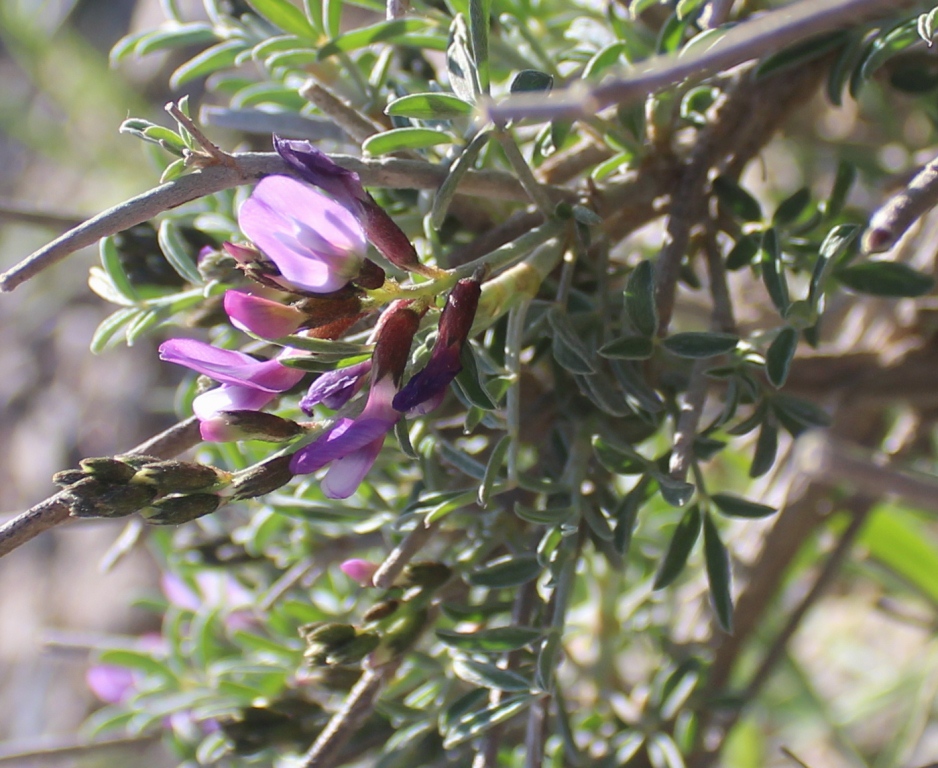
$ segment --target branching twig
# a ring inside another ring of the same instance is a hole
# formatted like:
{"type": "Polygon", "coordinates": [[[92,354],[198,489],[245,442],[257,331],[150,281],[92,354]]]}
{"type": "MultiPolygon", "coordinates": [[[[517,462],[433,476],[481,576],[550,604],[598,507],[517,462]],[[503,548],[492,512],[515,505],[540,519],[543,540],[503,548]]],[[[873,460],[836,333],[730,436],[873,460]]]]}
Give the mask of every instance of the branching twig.
{"type": "Polygon", "coordinates": [[[518,95],[488,106],[487,117],[494,121],[526,118],[549,120],[592,115],[609,106],[632,103],[691,77],[698,79],[778,51],[785,47],[835,30],[854,26],[868,18],[886,16],[909,4],[912,0],[803,0],[744,22],[728,30],[718,42],[702,51],[681,56],[656,56],[628,77],[593,86],[580,82],[569,88],[546,95],[518,95]]]}
{"type": "Polygon", "coordinates": [[[372,580],[375,587],[381,589],[389,589],[397,577],[414,556],[427,542],[436,528],[434,524],[427,525],[420,521],[415,529],[410,531],[387,557],[375,573],[372,580]]]}
{"type": "Polygon", "coordinates": [[[503,128],[499,128],[496,132],[496,136],[518,179],[532,200],[545,217],[551,216],[553,212],[553,205],[550,197],[540,183],[534,176],[513,137],[503,128]]]}
{"type": "Polygon", "coordinates": [[[59,231],[64,231],[78,226],[84,219],[74,214],[64,214],[54,211],[40,208],[30,204],[5,198],[0,198],[0,222],[15,222],[44,227],[59,231]]]}
{"type": "Polygon", "coordinates": [[[398,663],[392,662],[376,669],[366,668],[361,677],[352,689],[342,707],[331,719],[305,756],[304,768],[331,768],[345,745],[358,729],[370,713],[386,679],[396,670],[398,663]]]}
{"type": "MultiPolygon", "coordinates": [[[[168,182],[103,212],[51,242],[0,276],[0,292],[9,291],[78,250],[95,243],[101,238],[144,222],[166,211],[205,196],[273,174],[292,174],[291,170],[276,153],[233,153],[234,165],[212,165],[168,182]]],[[[446,176],[446,168],[421,161],[393,158],[365,160],[346,156],[333,156],[338,164],[359,174],[364,185],[393,188],[436,189],[446,176]]],[[[510,173],[492,170],[467,171],[459,186],[460,193],[504,200],[525,201],[529,198],[524,189],[510,173]]],[[[560,199],[576,198],[574,192],[557,187],[547,188],[551,196],[560,199]]]]}
{"type": "Polygon", "coordinates": [[[347,105],[321,85],[313,80],[309,80],[301,88],[299,92],[301,96],[311,102],[324,114],[331,119],[340,127],[355,141],[360,144],[372,136],[384,130],[383,126],[378,125],[347,105]]]}
{"type": "Polygon", "coordinates": [[[917,220],[938,204],[938,157],[930,162],[898,193],[874,213],[862,241],[863,250],[867,253],[875,253],[889,251],[917,220]]]}
{"type": "MultiPolygon", "coordinates": [[[[164,108],[193,138],[203,150],[204,157],[195,156],[196,160],[192,164],[198,166],[216,164],[228,167],[238,171],[236,159],[230,154],[223,151],[205,136],[201,130],[189,116],[185,114],[176,102],[168,102],[164,108]]],[[[187,164],[191,161],[194,155],[188,155],[187,164]]]]}
{"type": "Polygon", "coordinates": [[[694,444],[701,415],[708,391],[708,380],[705,373],[712,361],[697,360],[694,364],[690,374],[689,383],[682,402],[676,428],[672,452],[669,462],[669,474],[676,480],[685,480],[694,456],[694,444]]]}
{"type": "MultiPolygon", "coordinates": [[[[69,520],[70,507],[62,500],[66,491],[60,491],[0,526],[0,557],[7,554],[43,532],[69,520]]],[[[171,458],[197,444],[201,439],[199,434],[198,421],[195,417],[190,417],[139,445],[126,453],[131,454],[146,454],[161,458],[171,458]]]]}

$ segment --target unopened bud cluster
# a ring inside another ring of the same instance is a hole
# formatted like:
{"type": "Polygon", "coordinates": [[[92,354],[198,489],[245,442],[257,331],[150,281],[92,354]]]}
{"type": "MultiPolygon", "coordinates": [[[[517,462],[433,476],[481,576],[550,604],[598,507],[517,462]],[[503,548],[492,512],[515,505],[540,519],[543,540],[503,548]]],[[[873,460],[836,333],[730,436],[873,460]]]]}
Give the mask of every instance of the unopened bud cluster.
{"type": "MultiPolygon", "coordinates": [[[[320,668],[359,665],[367,656],[372,667],[387,664],[405,653],[414,643],[426,626],[428,619],[428,607],[433,595],[449,578],[452,569],[439,562],[409,563],[390,592],[364,613],[361,626],[331,622],[322,622],[304,626],[299,632],[308,645],[304,655],[308,665],[320,668]]],[[[354,560],[343,564],[342,569],[345,573],[362,571],[365,561],[354,560]]]]}
{"type": "Polygon", "coordinates": [[[122,517],[139,511],[151,524],[180,524],[214,512],[223,501],[217,492],[229,484],[232,476],[228,473],[210,466],[143,455],[129,455],[115,458],[107,457],[82,459],[79,469],[60,471],[52,479],[65,489],[59,498],[67,505],[73,517],[122,517]]]}

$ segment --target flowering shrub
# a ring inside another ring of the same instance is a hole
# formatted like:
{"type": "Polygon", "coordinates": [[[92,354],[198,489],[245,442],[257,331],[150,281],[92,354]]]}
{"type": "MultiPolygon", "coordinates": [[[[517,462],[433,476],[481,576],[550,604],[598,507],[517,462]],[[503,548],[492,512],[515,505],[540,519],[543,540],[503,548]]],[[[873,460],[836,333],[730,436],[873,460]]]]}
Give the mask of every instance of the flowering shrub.
{"type": "MultiPolygon", "coordinates": [[[[595,2],[452,0],[440,3],[205,1],[201,20],[166,2],[167,22],[121,40],[112,59],[195,45],[203,49],[173,71],[173,89],[208,78],[197,120],[186,96],[167,106],[176,127],[132,117],[121,128],[169,153],[159,186],[60,238],[0,279],[6,291],[71,250],[103,237],[90,286],[120,308],[97,330],[93,351],[152,335],[179,378],[178,425],[130,452],[84,460],[54,477],[62,490],[42,507],[0,528],[0,553],[66,518],[129,518],[127,537],[144,537],[166,571],[159,640],[124,639],[102,648],[88,684],[108,705],[89,718],[88,735],[162,733],[184,764],[440,766],[647,765],[660,768],[763,765],[770,733],[783,742],[803,724],[766,683],[786,653],[797,668],[795,633],[859,539],[866,548],[854,566],[892,600],[936,597],[934,530],[916,515],[874,504],[887,488],[915,503],[933,504],[934,484],[869,454],[881,450],[924,465],[934,457],[908,424],[932,428],[936,412],[918,382],[933,380],[930,309],[934,249],[913,230],[938,199],[935,167],[890,181],[899,191],[887,201],[872,128],[840,125],[844,100],[872,126],[891,110],[910,116],[906,134],[934,145],[934,106],[914,95],[938,89],[930,53],[936,12],[884,0],[750,4],[710,0],[595,2]],[[153,279],[133,267],[128,244],[154,216],[151,234],[174,274],[153,279]],[[224,124],[261,151],[225,151],[204,134],[224,124]],[[818,530],[838,543],[819,568],[818,530]],[[788,144],[772,137],[793,113],[788,144]]],[[[815,695],[799,667],[788,681],[815,695]]]]}

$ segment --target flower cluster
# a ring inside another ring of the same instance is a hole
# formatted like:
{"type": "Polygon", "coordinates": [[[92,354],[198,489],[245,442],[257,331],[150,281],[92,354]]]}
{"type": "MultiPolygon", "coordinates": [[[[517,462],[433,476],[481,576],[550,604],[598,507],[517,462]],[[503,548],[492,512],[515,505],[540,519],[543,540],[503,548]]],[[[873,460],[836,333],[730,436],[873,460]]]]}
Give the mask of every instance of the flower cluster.
{"type": "MultiPolygon", "coordinates": [[[[361,317],[365,290],[383,285],[385,274],[365,257],[368,241],[390,262],[406,270],[428,274],[437,272],[420,264],[413,246],[402,231],[364,189],[357,174],[343,169],[308,143],[274,138],[275,147],[295,176],[276,175],[263,178],[239,211],[239,225],[253,246],[224,244],[246,274],[257,282],[257,288],[228,290],[223,305],[234,327],[265,339],[279,339],[295,334],[335,339],[361,317]]],[[[407,299],[394,300],[380,316],[371,337],[375,348],[371,359],[319,376],[299,404],[309,416],[318,404],[338,411],[369,383],[364,407],[356,417],[340,416],[312,442],[295,452],[288,467],[293,474],[310,473],[329,466],[321,488],[332,499],[352,495],[375,461],[385,437],[404,413],[425,414],[440,404],[450,383],[460,370],[460,356],[474,319],[481,291],[479,279],[462,279],[454,286],[441,313],[437,338],[426,366],[403,384],[413,339],[428,308],[427,301],[407,299]]],[[[305,373],[276,359],[258,360],[242,352],[223,349],[192,339],[170,339],[160,346],[161,358],[204,374],[222,385],[197,396],[192,404],[205,441],[233,440],[244,433],[231,426],[257,422],[242,415],[258,411],[298,384],[305,373]]],[[[292,437],[296,431],[286,430],[283,437],[292,437]]],[[[282,355],[297,353],[287,347],[282,355]]]]}

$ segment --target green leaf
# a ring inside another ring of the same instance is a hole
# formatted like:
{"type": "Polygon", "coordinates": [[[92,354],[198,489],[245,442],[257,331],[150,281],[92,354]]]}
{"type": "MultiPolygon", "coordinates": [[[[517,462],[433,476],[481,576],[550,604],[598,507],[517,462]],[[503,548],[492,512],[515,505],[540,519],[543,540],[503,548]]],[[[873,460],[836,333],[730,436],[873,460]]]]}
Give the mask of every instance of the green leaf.
{"type": "Polygon", "coordinates": [[[738,337],[732,334],[709,332],[684,332],[674,334],[661,341],[661,346],[674,355],[685,358],[698,359],[707,358],[729,353],[735,349],[739,341],[738,337]]]}
{"type": "Polygon", "coordinates": [[[784,326],[771,344],[766,355],[766,373],[770,383],[777,388],[782,387],[787,379],[788,373],[798,345],[799,335],[797,331],[790,326],[784,326]]]}
{"type": "Polygon", "coordinates": [[[528,707],[533,697],[529,694],[520,694],[492,705],[479,712],[473,713],[458,720],[446,734],[442,745],[445,750],[452,749],[480,736],[495,726],[510,719],[528,707]]]}
{"type": "Polygon", "coordinates": [[[761,205],[751,194],[734,181],[724,176],[720,176],[713,180],[713,191],[723,206],[733,215],[740,220],[748,222],[762,221],[761,205]]]}
{"type": "Polygon", "coordinates": [[[838,30],[802,41],[766,58],[756,67],[756,77],[760,79],[789,68],[802,65],[807,62],[814,60],[845,43],[850,35],[846,30],[838,30]]]}
{"type": "Polygon", "coordinates": [[[384,110],[386,115],[404,117],[425,120],[440,120],[456,118],[470,114],[474,109],[473,104],[449,94],[428,92],[407,95],[390,103],[384,110]]]}
{"type": "Polygon", "coordinates": [[[600,435],[594,435],[591,442],[594,451],[598,459],[605,469],[616,474],[627,475],[643,474],[648,468],[650,462],[629,446],[615,443],[600,435]]]}
{"type": "Polygon", "coordinates": [[[466,399],[471,405],[486,411],[493,411],[498,407],[485,387],[482,381],[474,350],[471,344],[465,344],[460,354],[461,369],[454,382],[466,399]]]}
{"type": "Polygon", "coordinates": [[[727,633],[732,633],[733,627],[733,606],[731,588],[731,573],[730,560],[726,549],[710,514],[706,513],[703,518],[704,549],[711,603],[721,629],[727,633]]]}
{"type": "Polygon", "coordinates": [[[677,18],[683,20],[692,15],[702,8],[706,0],[679,0],[676,9],[677,18]]]}
{"type": "MultiPolygon", "coordinates": [[[[471,169],[476,161],[480,152],[491,136],[490,131],[482,131],[469,142],[452,162],[447,175],[436,194],[430,216],[430,227],[438,231],[442,226],[451,202],[461,180],[467,171],[471,169]]],[[[460,100],[461,103],[468,103],[460,100]]]]}
{"type": "Polygon", "coordinates": [[[597,51],[587,63],[583,71],[582,77],[586,80],[598,77],[605,70],[619,63],[623,55],[629,48],[629,43],[621,40],[609,44],[597,51]]]}
{"type": "Polygon", "coordinates": [[[859,75],[864,79],[868,79],[889,60],[905,49],[919,42],[920,38],[915,20],[896,27],[887,34],[876,39],[863,62],[859,75]]]}
{"type": "Polygon", "coordinates": [[[550,91],[553,86],[553,77],[549,74],[537,70],[529,69],[519,71],[512,80],[510,87],[510,93],[535,92],[543,92],[550,91]]]}
{"type": "Polygon", "coordinates": [[[784,227],[796,221],[803,213],[811,201],[811,190],[807,187],[802,187],[779,204],[773,216],[772,222],[773,226],[779,226],[784,227]]]}
{"type": "Polygon", "coordinates": [[[900,576],[934,603],[938,602],[938,550],[931,527],[916,515],[902,508],[883,505],[874,511],[861,532],[858,543],[868,551],[870,557],[900,576]]]}
{"type": "Polygon", "coordinates": [[[582,394],[588,398],[602,411],[612,416],[623,417],[632,415],[633,411],[622,391],[605,372],[599,371],[594,374],[574,374],[574,379],[578,388],[582,394]]]}
{"type": "Polygon", "coordinates": [[[482,93],[488,93],[489,89],[489,29],[492,0],[469,0],[469,29],[472,52],[479,83],[482,93]]]}
{"type": "Polygon", "coordinates": [[[351,52],[381,42],[392,44],[398,41],[407,34],[425,31],[428,27],[427,22],[421,19],[411,18],[384,21],[365,27],[359,28],[337,37],[326,44],[319,49],[319,58],[324,59],[337,54],[351,52]]]}
{"type": "Polygon", "coordinates": [[[836,278],[840,283],[854,291],[881,297],[917,297],[931,292],[934,287],[934,278],[916,270],[903,263],[886,261],[869,261],[864,263],[852,265],[838,269],[834,273],[836,278]]]}
{"type": "Polygon", "coordinates": [[[136,290],[127,276],[112,235],[101,239],[99,243],[99,252],[102,265],[113,285],[122,295],[132,302],[137,301],[139,297],[136,290]]]}
{"type": "Polygon", "coordinates": [[[532,627],[512,626],[480,630],[473,632],[463,633],[446,630],[436,630],[436,635],[439,640],[451,648],[473,653],[501,653],[520,649],[531,644],[542,637],[542,630],[532,627]]]}
{"type": "Polygon", "coordinates": [[[633,399],[639,407],[651,414],[661,413],[665,407],[664,403],[658,395],[646,382],[642,373],[633,362],[622,360],[612,360],[611,367],[617,380],[624,392],[633,399]]]}
{"type": "Polygon", "coordinates": [[[322,6],[322,25],[325,31],[330,37],[335,38],[340,34],[341,28],[341,22],[342,8],[344,0],[324,0],[322,6]]]}
{"type": "Polygon", "coordinates": [[[660,492],[665,501],[672,506],[677,507],[682,507],[691,499],[694,493],[695,489],[694,485],[685,481],[675,479],[665,474],[658,472],[653,472],[652,475],[658,482],[660,492]]]}
{"type": "Polygon", "coordinates": [[[189,254],[189,245],[180,234],[177,226],[171,219],[165,219],[160,224],[158,232],[158,241],[161,249],[167,260],[176,272],[184,279],[194,285],[202,285],[204,281],[197,268],[193,259],[189,254]]]}
{"type": "Polygon", "coordinates": [[[495,589],[519,586],[536,578],[540,575],[542,569],[535,556],[531,555],[512,556],[508,555],[491,562],[485,566],[476,570],[467,577],[467,582],[473,586],[495,589]]]}
{"type": "Polygon", "coordinates": [[[498,667],[493,664],[460,657],[453,660],[453,670],[457,677],[471,684],[485,688],[510,692],[529,692],[532,688],[531,682],[516,672],[498,667]]]}
{"type": "Polygon", "coordinates": [[[737,241],[727,256],[726,261],[726,269],[732,271],[740,269],[751,264],[759,250],[759,240],[752,235],[743,235],[737,241]]]}
{"type": "Polygon", "coordinates": [[[189,81],[207,76],[217,71],[234,65],[239,54],[249,48],[242,40],[235,39],[219,43],[203,51],[177,68],[172,74],[169,81],[170,88],[176,90],[189,81]]]}
{"type": "Polygon", "coordinates": [[[646,336],[628,335],[612,340],[601,347],[598,351],[601,356],[613,359],[647,359],[651,357],[654,351],[654,342],[652,338],[646,336]]]}
{"type": "Polygon", "coordinates": [[[773,226],[763,232],[761,261],[763,282],[772,301],[783,318],[788,311],[790,299],[787,282],[782,261],[782,255],[777,233],[773,226]]]}
{"type": "Polygon", "coordinates": [[[789,395],[778,393],[771,398],[770,405],[781,423],[792,435],[796,436],[806,429],[818,427],[825,427],[830,425],[830,418],[827,413],[809,401],[789,395]]]}
{"type": "Polygon", "coordinates": [[[315,41],[319,40],[319,32],[310,22],[304,12],[287,0],[248,0],[248,4],[261,16],[284,31],[293,34],[315,41]]]}
{"type": "Polygon", "coordinates": [[[470,49],[469,34],[463,14],[456,14],[450,27],[447,51],[447,70],[450,86],[456,95],[467,102],[474,103],[480,94],[479,78],[475,63],[470,49]]]}
{"type": "Polygon", "coordinates": [[[537,509],[524,506],[520,502],[516,502],[514,508],[514,512],[517,516],[526,521],[538,525],[546,525],[553,526],[560,525],[569,521],[574,517],[574,511],[570,506],[548,507],[544,509],[537,509]]]}
{"type": "Polygon", "coordinates": [[[219,38],[213,26],[203,22],[192,22],[181,24],[168,24],[158,29],[145,33],[135,46],[134,53],[138,56],[143,56],[156,51],[176,47],[201,46],[216,42],[219,38]]]}
{"type": "Polygon", "coordinates": [[[394,428],[394,434],[403,453],[409,458],[413,460],[419,460],[420,456],[414,448],[411,442],[409,432],[409,426],[406,418],[402,416],[397,422],[394,428]]]}
{"type": "Polygon", "coordinates": [[[119,331],[139,315],[140,310],[135,307],[127,307],[116,311],[103,320],[97,328],[90,343],[90,351],[94,354],[98,354],[110,346],[112,341],[119,331]]]}
{"type": "Polygon", "coordinates": [[[141,338],[146,332],[160,324],[164,318],[159,310],[150,310],[141,312],[133,321],[128,324],[125,333],[126,343],[128,347],[133,346],[137,339],[141,338]]]}
{"type": "Polygon", "coordinates": [[[496,483],[500,477],[501,469],[511,445],[511,435],[504,435],[493,448],[485,469],[485,474],[479,488],[477,502],[483,509],[487,506],[496,483]]]}
{"type": "Polygon", "coordinates": [[[625,299],[625,305],[628,316],[633,326],[641,335],[651,338],[657,333],[658,325],[658,316],[655,298],[654,271],[652,263],[647,260],[643,260],[636,267],[630,275],[627,285],[625,299]]]}
{"type": "Polygon", "coordinates": [[[809,302],[816,308],[819,304],[825,286],[826,278],[832,266],[843,262],[845,256],[861,230],[860,225],[850,224],[843,224],[832,228],[821,245],[818,258],[813,271],[809,291],[809,302]]]}
{"type": "Polygon", "coordinates": [[[168,165],[164,170],[159,180],[161,184],[172,180],[184,174],[187,169],[185,158],[179,158],[168,165]]]}
{"type": "Polygon", "coordinates": [[[824,204],[824,214],[826,219],[834,218],[842,211],[848,195],[856,178],[857,170],[855,165],[842,160],[839,164],[830,196],[824,204]]]}
{"type": "Polygon", "coordinates": [[[764,421],[757,440],[752,462],[749,471],[749,477],[756,478],[762,476],[769,470],[774,463],[777,454],[778,442],[778,427],[769,421],[764,421]]]}
{"type": "Polygon", "coordinates": [[[687,510],[678,524],[672,536],[667,551],[654,581],[653,589],[657,590],[668,586],[674,581],[684,568],[700,533],[701,525],[701,513],[698,505],[694,504],[687,510]]]}
{"type": "Polygon", "coordinates": [[[616,521],[613,540],[613,544],[617,552],[624,556],[628,551],[637,524],[639,511],[652,495],[652,481],[650,475],[645,475],[639,481],[622,499],[617,506],[613,515],[616,521]]]}
{"type": "Polygon", "coordinates": [[[100,654],[99,660],[102,664],[118,666],[141,672],[148,675],[154,675],[167,680],[175,680],[176,676],[165,660],[157,659],[153,655],[140,651],[129,649],[107,649],[100,654]]]}
{"type": "Polygon", "coordinates": [[[455,139],[447,133],[432,129],[413,127],[406,127],[393,129],[377,134],[365,140],[362,145],[362,150],[367,154],[375,156],[407,149],[421,149],[439,145],[454,143],[455,139]]]}
{"type": "Polygon", "coordinates": [[[773,507],[748,500],[732,494],[718,493],[710,497],[712,502],[722,514],[733,517],[753,519],[754,518],[762,518],[773,514],[777,511],[773,507]]]}
{"type": "Polygon", "coordinates": [[[589,374],[595,372],[591,354],[571,322],[566,312],[561,307],[553,306],[548,310],[547,317],[553,331],[552,340],[553,355],[561,366],[572,373],[589,374]]]}

